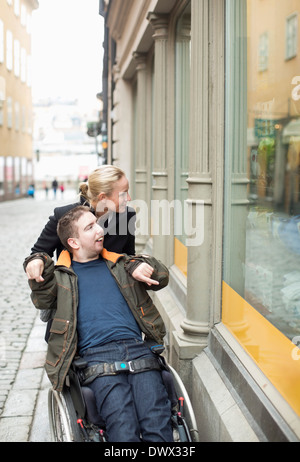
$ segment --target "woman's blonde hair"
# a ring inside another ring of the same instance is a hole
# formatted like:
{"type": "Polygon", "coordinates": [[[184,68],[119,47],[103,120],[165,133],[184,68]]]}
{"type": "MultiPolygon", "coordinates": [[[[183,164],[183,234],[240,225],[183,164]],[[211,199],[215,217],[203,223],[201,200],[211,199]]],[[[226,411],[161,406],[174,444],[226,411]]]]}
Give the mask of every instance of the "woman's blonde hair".
{"type": "Polygon", "coordinates": [[[81,195],[85,199],[91,204],[92,204],[98,201],[98,197],[101,192],[105,193],[108,197],[112,194],[114,187],[115,182],[121,179],[126,174],[123,170],[116,166],[112,165],[104,165],[94,170],[88,177],[88,182],[84,182],[79,185],[79,191],[81,195]]]}

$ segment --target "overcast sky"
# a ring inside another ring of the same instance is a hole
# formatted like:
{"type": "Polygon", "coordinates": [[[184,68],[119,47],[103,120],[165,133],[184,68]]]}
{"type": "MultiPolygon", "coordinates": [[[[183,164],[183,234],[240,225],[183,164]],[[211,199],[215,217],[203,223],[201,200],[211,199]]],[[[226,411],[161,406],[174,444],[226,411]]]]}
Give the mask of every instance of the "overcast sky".
{"type": "Polygon", "coordinates": [[[58,97],[77,98],[86,101],[94,101],[96,94],[102,90],[102,67],[103,19],[99,14],[99,0],[39,0],[39,8],[33,12],[32,21],[32,92],[34,99],[48,97],[58,97]]]}

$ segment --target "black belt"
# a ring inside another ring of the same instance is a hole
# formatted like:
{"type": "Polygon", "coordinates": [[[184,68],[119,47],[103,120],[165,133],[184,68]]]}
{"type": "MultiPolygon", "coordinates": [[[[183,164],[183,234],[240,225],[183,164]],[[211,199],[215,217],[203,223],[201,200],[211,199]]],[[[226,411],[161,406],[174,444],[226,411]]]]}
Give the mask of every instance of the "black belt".
{"type": "Polygon", "coordinates": [[[156,358],[149,358],[151,357],[128,361],[119,361],[112,363],[101,363],[91,366],[79,371],[80,379],[82,385],[86,385],[90,383],[98,377],[112,375],[116,375],[123,372],[131,373],[133,374],[153,370],[161,370],[161,366],[156,358]]]}

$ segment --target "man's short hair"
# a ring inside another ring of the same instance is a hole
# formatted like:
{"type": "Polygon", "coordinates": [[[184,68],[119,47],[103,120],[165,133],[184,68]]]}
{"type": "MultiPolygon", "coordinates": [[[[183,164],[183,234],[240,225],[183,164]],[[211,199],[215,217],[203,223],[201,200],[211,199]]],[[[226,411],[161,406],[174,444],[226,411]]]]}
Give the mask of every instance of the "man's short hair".
{"type": "Polygon", "coordinates": [[[70,210],[59,219],[57,227],[57,233],[64,247],[72,253],[72,249],[67,242],[69,238],[74,237],[79,237],[77,222],[84,213],[91,212],[90,208],[86,206],[77,206],[70,210]]]}

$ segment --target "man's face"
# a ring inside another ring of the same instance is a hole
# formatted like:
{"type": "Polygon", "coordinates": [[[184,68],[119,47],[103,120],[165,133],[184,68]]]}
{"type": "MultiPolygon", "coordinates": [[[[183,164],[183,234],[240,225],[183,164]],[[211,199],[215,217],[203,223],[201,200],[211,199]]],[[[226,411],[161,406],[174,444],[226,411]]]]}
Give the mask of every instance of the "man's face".
{"type": "Polygon", "coordinates": [[[96,218],[91,212],[87,212],[83,213],[77,222],[78,237],[71,239],[77,244],[81,259],[90,259],[97,258],[103,249],[103,239],[104,233],[102,228],[96,223],[96,218]]]}

